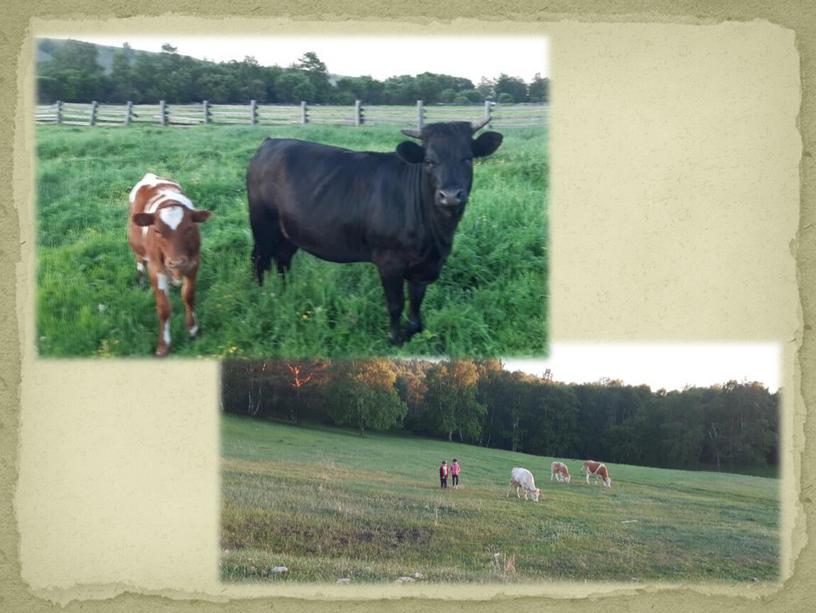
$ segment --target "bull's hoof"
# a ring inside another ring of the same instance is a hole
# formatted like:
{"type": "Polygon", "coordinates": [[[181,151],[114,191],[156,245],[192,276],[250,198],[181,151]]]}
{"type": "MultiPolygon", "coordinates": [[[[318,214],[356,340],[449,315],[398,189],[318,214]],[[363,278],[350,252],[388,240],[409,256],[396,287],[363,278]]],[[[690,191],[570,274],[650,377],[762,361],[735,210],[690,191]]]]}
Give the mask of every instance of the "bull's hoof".
{"type": "Polygon", "coordinates": [[[392,332],[389,336],[389,343],[393,346],[400,347],[406,340],[404,336],[401,332],[397,333],[396,334],[392,332]]]}
{"type": "Polygon", "coordinates": [[[155,353],[155,357],[165,357],[169,354],[170,348],[169,346],[160,346],[156,349],[155,353]]]}
{"type": "Polygon", "coordinates": [[[421,322],[416,322],[409,320],[403,331],[403,339],[406,341],[411,339],[414,335],[419,333],[423,331],[423,326],[421,322]]]}

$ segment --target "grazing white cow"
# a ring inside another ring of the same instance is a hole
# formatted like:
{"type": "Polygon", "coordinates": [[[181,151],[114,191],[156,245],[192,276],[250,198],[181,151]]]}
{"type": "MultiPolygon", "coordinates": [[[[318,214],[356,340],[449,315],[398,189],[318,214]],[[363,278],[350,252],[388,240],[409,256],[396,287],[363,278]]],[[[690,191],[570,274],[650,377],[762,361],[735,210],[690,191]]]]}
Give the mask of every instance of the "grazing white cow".
{"type": "Polygon", "coordinates": [[[520,497],[519,491],[524,492],[524,499],[527,500],[529,494],[535,502],[539,502],[540,489],[535,486],[534,478],[531,472],[525,468],[515,467],[511,471],[511,477],[508,489],[507,496],[509,496],[511,490],[515,488],[517,497],[520,497]]]}
{"type": "Polygon", "coordinates": [[[569,483],[571,478],[568,468],[565,463],[560,462],[556,461],[551,464],[551,481],[554,479],[560,482],[564,482],[569,483]]]}
{"type": "Polygon", "coordinates": [[[611,479],[609,476],[608,470],[605,464],[592,460],[588,460],[583,463],[583,472],[586,473],[586,478],[587,484],[589,484],[591,475],[593,477],[600,478],[603,482],[605,487],[611,488],[611,479]]]}

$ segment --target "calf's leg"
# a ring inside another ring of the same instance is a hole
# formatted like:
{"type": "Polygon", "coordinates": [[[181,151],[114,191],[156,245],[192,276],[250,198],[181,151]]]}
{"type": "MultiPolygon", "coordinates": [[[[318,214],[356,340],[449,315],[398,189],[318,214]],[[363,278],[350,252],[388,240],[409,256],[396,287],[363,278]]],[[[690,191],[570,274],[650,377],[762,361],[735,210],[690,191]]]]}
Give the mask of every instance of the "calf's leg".
{"type": "Polygon", "coordinates": [[[197,279],[197,267],[192,272],[184,276],[182,290],[182,294],[185,310],[185,323],[190,337],[195,337],[199,329],[195,313],[194,307],[197,279]]]}
{"type": "Polygon", "coordinates": [[[147,285],[145,280],[146,276],[146,260],[140,256],[136,254],[136,259],[137,281],[140,288],[146,289],[147,285]]]}
{"type": "Polygon", "coordinates": [[[154,355],[161,357],[166,356],[169,352],[171,341],[169,320],[171,315],[171,306],[168,294],[168,279],[166,275],[160,272],[151,271],[150,276],[156,302],[156,306],[159,323],[159,330],[157,348],[154,355]]]}

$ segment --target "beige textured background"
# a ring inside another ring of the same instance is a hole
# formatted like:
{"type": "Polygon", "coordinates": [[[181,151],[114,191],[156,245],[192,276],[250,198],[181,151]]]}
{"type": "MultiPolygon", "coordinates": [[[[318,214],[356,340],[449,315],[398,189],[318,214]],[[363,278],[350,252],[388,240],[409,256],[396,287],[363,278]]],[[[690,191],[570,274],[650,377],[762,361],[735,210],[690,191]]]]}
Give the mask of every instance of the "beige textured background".
{"type": "MultiPolygon", "coordinates": [[[[327,3],[283,7],[278,14],[350,16],[368,23],[162,21],[168,31],[214,28],[218,31],[385,31],[484,32],[529,31],[549,35],[552,55],[551,296],[552,340],[778,340],[785,345],[785,389],[813,393],[813,358],[799,308],[812,309],[812,289],[798,296],[797,285],[813,277],[813,209],[799,209],[801,62],[807,74],[809,60],[793,30],[763,21],[747,21],[736,12],[689,10],[681,17],[635,14],[583,18],[503,4],[500,17],[459,5],[464,13],[482,20],[435,24],[432,11],[441,19],[457,12],[428,7],[425,18],[376,23],[369,16],[389,12],[373,6],[346,7],[327,3]],[[803,336],[803,379],[798,376],[796,353],[803,336]],[[742,22],[719,23],[728,16],[742,22]]],[[[18,106],[15,126],[14,209],[0,204],[3,283],[14,288],[15,260],[19,328],[11,318],[3,328],[4,362],[0,392],[11,401],[0,422],[3,485],[2,508],[8,526],[0,538],[0,609],[32,610],[52,607],[29,592],[78,609],[76,598],[105,598],[131,590],[151,594],[82,605],[89,610],[225,609],[230,610],[381,610],[384,602],[347,602],[376,597],[389,598],[392,610],[453,610],[461,606],[439,598],[471,599],[467,609],[495,608],[493,599],[514,598],[515,609],[595,610],[603,593],[605,609],[803,610],[808,597],[807,574],[813,570],[813,546],[805,547],[805,513],[812,513],[812,473],[800,459],[814,454],[805,444],[804,404],[798,393],[786,393],[784,437],[786,580],[783,585],[732,588],[728,586],[539,585],[523,587],[293,587],[285,589],[222,586],[217,580],[218,514],[217,365],[209,361],[36,361],[33,354],[33,242],[31,192],[32,132],[25,109],[18,106]],[[338,604],[311,599],[327,597],[345,601],[338,604]]],[[[2,75],[30,97],[30,50],[23,49],[23,15],[11,11],[0,32],[9,70],[2,75]]],[[[803,8],[794,3],[770,19],[800,29],[808,22],[803,8]]],[[[104,25],[137,32],[146,21],[104,25]]],[[[100,27],[87,21],[70,26],[76,32],[100,27]]],[[[807,181],[812,159],[806,150],[802,170],[807,181]]],[[[253,6],[232,2],[233,10],[251,12],[253,6]]],[[[37,34],[56,26],[40,20],[37,34]]]]}

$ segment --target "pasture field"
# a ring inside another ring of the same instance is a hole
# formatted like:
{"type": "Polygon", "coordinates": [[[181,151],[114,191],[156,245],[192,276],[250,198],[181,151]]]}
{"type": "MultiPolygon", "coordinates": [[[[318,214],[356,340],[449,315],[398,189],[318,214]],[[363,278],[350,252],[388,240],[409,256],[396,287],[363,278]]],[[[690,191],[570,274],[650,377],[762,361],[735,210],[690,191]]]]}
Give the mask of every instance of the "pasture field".
{"type": "Polygon", "coordinates": [[[201,336],[190,341],[184,329],[180,291],[171,291],[173,356],[328,357],[379,355],[503,356],[544,354],[547,346],[547,228],[548,162],[546,129],[507,129],[503,146],[493,156],[476,162],[474,189],[442,277],[429,287],[423,307],[426,330],[398,349],[387,343],[388,325],[384,296],[375,266],[368,263],[340,265],[321,261],[300,250],[296,256],[285,288],[275,273],[259,288],[253,281],[250,264],[251,240],[245,186],[246,166],[265,136],[293,137],[362,150],[392,151],[404,138],[396,127],[291,126],[287,127],[202,126],[193,129],[134,126],[127,129],[37,126],[37,347],[40,356],[150,356],[154,352],[158,328],[152,291],[140,291],[125,232],[129,189],[148,171],[177,179],[197,207],[214,211],[213,217],[202,225],[202,261],[196,302],[201,336]]]}
{"type": "Polygon", "coordinates": [[[225,414],[222,419],[223,488],[221,577],[227,582],[334,582],[347,576],[354,582],[392,582],[403,576],[421,572],[423,582],[611,581],[732,582],[775,581],[779,572],[779,480],[723,473],[681,471],[608,464],[613,487],[587,486],[580,473],[581,461],[565,459],[574,478],[569,485],[549,481],[550,458],[407,436],[373,435],[362,438],[348,431],[318,427],[299,427],[225,414]],[[505,496],[511,467],[522,466],[531,469],[542,492],[540,503],[505,496]],[[438,464],[456,457],[462,466],[461,488],[440,490],[437,475],[438,464]],[[282,564],[289,571],[276,575],[271,569],[282,564]]]}

